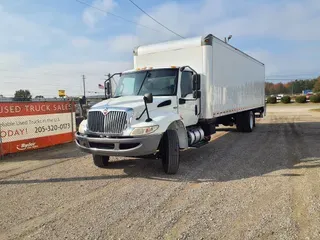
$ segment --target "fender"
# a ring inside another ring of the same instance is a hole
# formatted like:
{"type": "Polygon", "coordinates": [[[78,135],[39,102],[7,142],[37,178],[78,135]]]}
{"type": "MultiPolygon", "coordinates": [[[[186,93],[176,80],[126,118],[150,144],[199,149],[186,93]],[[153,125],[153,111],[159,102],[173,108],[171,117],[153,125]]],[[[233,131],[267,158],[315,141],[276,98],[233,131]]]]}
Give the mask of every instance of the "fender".
{"type": "Polygon", "coordinates": [[[171,112],[167,112],[158,111],[157,116],[153,117],[153,120],[159,124],[159,128],[158,131],[162,133],[163,133],[168,130],[174,130],[177,132],[179,140],[179,147],[182,149],[188,148],[188,140],[187,131],[181,119],[179,114],[171,112]]]}
{"type": "Polygon", "coordinates": [[[180,149],[184,149],[188,148],[188,138],[186,129],[182,121],[180,120],[178,120],[173,122],[168,126],[168,130],[175,130],[177,132],[179,140],[179,145],[180,149]]]}

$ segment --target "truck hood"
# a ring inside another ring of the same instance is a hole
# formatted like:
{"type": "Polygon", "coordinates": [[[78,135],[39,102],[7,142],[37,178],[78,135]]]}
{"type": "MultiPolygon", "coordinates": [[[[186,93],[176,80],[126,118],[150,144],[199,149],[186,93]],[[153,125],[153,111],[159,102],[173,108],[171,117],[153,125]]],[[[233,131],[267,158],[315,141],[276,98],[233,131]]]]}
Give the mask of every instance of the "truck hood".
{"type": "MultiPolygon", "coordinates": [[[[91,109],[104,109],[109,107],[120,108],[130,108],[134,109],[135,114],[136,113],[140,111],[143,111],[145,107],[144,104],[143,96],[123,96],[123,97],[107,99],[94,105],[91,109]]],[[[153,103],[147,105],[150,113],[153,110],[157,109],[159,104],[167,100],[172,100],[171,96],[157,96],[153,98],[153,103]]]]}

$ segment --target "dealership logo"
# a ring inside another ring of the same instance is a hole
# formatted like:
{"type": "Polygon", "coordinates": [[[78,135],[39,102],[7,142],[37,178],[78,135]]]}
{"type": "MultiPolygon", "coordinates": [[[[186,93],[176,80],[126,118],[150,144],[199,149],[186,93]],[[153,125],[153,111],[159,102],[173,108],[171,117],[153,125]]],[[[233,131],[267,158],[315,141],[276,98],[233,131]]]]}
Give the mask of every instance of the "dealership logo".
{"type": "Polygon", "coordinates": [[[37,146],[35,142],[30,142],[28,143],[23,143],[19,145],[16,146],[17,150],[23,151],[25,150],[38,148],[38,144],[37,146]]]}

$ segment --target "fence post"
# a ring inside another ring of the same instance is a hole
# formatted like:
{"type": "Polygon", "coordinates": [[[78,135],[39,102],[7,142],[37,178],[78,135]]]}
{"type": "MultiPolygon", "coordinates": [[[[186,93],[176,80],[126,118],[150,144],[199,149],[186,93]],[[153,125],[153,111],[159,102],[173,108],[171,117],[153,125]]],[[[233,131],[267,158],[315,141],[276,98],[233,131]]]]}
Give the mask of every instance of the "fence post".
{"type": "Polygon", "coordinates": [[[1,124],[0,127],[0,160],[2,160],[4,155],[3,152],[3,147],[2,142],[3,144],[2,140],[1,131],[1,124]]]}
{"type": "Polygon", "coordinates": [[[73,114],[73,110],[75,106],[73,104],[73,99],[71,99],[70,102],[71,118],[71,126],[72,130],[71,128],[72,132],[72,141],[74,141],[74,121],[73,114]]]}

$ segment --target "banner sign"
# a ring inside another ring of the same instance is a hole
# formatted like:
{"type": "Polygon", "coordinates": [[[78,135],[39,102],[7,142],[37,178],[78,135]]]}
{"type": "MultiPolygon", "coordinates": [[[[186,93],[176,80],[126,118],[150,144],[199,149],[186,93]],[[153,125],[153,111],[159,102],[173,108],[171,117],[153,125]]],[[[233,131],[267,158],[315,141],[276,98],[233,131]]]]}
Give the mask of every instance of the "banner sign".
{"type": "Polygon", "coordinates": [[[75,122],[75,106],[69,102],[31,102],[17,103],[7,102],[5,103],[0,103],[0,143],[2,143],[0,147],[1,154],[6,154],[35,149],[42,148],[72,141],[76,127],[75,122]]]}

